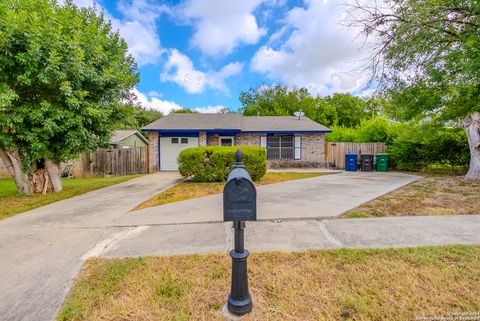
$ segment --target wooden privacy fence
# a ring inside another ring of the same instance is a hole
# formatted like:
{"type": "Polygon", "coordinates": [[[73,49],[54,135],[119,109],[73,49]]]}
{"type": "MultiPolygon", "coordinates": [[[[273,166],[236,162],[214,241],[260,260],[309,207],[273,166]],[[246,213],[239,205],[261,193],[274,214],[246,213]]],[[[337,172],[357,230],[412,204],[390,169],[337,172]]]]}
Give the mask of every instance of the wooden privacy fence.
{"type": "Polygon", "coordinates": [[[136,147],[138,148],[114,149],[99,149],[93,152],[82,155],[80,162],[81,172],[80,176],[95,176],[97,177],[130,175],[147,173],[147,147],[136,147]]]}
{"type": "Polygon", "coordinates": [[[384,153],[386,150],[386,143],[382,142],[364,143],[337,142],[326,142],[326,160],[328,167],[339,169],[345,169],[345,154],[348,153],[367,154],[371,154],[375,155],[379,153],[384,153]]]}

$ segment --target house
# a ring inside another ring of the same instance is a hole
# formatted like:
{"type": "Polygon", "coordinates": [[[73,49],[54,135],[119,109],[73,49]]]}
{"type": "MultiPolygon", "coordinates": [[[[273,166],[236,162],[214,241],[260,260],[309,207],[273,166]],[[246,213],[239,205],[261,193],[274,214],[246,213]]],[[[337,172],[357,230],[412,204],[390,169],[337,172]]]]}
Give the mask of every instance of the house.
{"type": "Polygon", "coordinates": [[[172,113],[146,126],[141,130],[148,134],[149,148],[149,173],[161,170],[178,170],[177,158],[179,153],[185,148],[200,146],[264,146],[267,150],[267,163],[278,162],[295,162],[291,165],[325,166],[325,133],[330,133],[330,129],[306,117],[280,116],[245,116],[235,113],[203,114],[199,113],[188,114],[172,113]]]}
{"type": "Polygon", "coordinates": [[[109,142],[109,144],[112,148],[116,149],[129,148],[144,147],[148,145],[148,140],[137,130],[115,130],[113,136],[109,142]]]}

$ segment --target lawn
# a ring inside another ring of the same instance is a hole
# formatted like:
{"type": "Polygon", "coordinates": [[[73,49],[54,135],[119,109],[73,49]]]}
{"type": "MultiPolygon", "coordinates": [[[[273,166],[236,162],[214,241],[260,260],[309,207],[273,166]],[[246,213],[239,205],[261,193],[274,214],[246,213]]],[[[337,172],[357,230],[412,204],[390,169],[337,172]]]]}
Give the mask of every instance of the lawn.
{"type": "Polygon", "coordinates": [[[464,214],[480,214],[480,181],[468,180],[464,179],[463,176],[429,175],[423,179],[408,185],[402,188],[380,197],[344,214],[344,217],[351,218],[394,216],[421,215],[441,215],[464,214]]]}
{"type": "MultiPolygon", "coordinates": [[[[176,185],[154,196],[136,207],[137,210],[154,206],[196,198],[202,197],[215,194],[222,193],[225,183],[196,183],[187,181],[176,185]]],[[[313,173],[301,172],[268,172],[258,181],[254,184],[258,186],[282,182],[292,180],[308,178],[325,175],[328,173],[311,172],[313,173]]]]}
{"type": "MultiPolygon", "coordinates": [[[[448,317],[455,313],[480,312],[480,246],[449,246],[400,249],[346,249],[311,251],[303,253],[284,253],[276,252],[254,253],[249,257],[249,282],[254,304],[253,312],[241,320],[415,320],[421,317],[448,317]]],[[[225,320],[219,312],[225,303],[229,292],[231,258],[225,254],[113,259],[94,259],[87,261],[81,273],[57,317],[60,321],[99,320],[225,320]]]]}
{"type": "Polygon", "coordinates": [[[45,195],[38,194],[32,195],[21,195],[17,193],[16,187],[14,181],[11,179],[0,179],[0,220],[10,216],[49,204],[61,200],[65,199],[94,190],[104,187],[119,183],[141,176],[142,175],[133,175],[129,176],[125,176],[102,178],[86,178],[62,179],[63,191],[58,193],[49,193],[45,195]]]}

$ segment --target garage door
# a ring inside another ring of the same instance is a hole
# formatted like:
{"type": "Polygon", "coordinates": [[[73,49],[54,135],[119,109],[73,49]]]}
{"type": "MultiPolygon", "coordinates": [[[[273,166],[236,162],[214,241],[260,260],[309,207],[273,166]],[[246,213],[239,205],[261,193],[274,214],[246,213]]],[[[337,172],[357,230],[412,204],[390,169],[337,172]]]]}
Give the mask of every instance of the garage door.
{"type": "Polygon", "coordinates": [[[187,148],[194,147],[198,147],[198,137],[160,137],[160,170],[178,170],[177,158],[179,153],[183,150],[187,148]]]}

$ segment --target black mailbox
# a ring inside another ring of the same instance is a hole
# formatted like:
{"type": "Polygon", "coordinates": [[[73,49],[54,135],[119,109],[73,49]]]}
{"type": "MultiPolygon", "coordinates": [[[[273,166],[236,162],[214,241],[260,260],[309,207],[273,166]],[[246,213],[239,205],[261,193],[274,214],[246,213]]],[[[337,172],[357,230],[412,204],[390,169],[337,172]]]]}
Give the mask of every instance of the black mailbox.
{"type": "Polygon", "coordinates": [[[257,216],[256,205],[256,190],[250,176],[242,162],[242,152],[238,149],[235,156],[236,162],[228,176],[223,192],[224,212],[224,221],[255,221],[257,216]]]}

